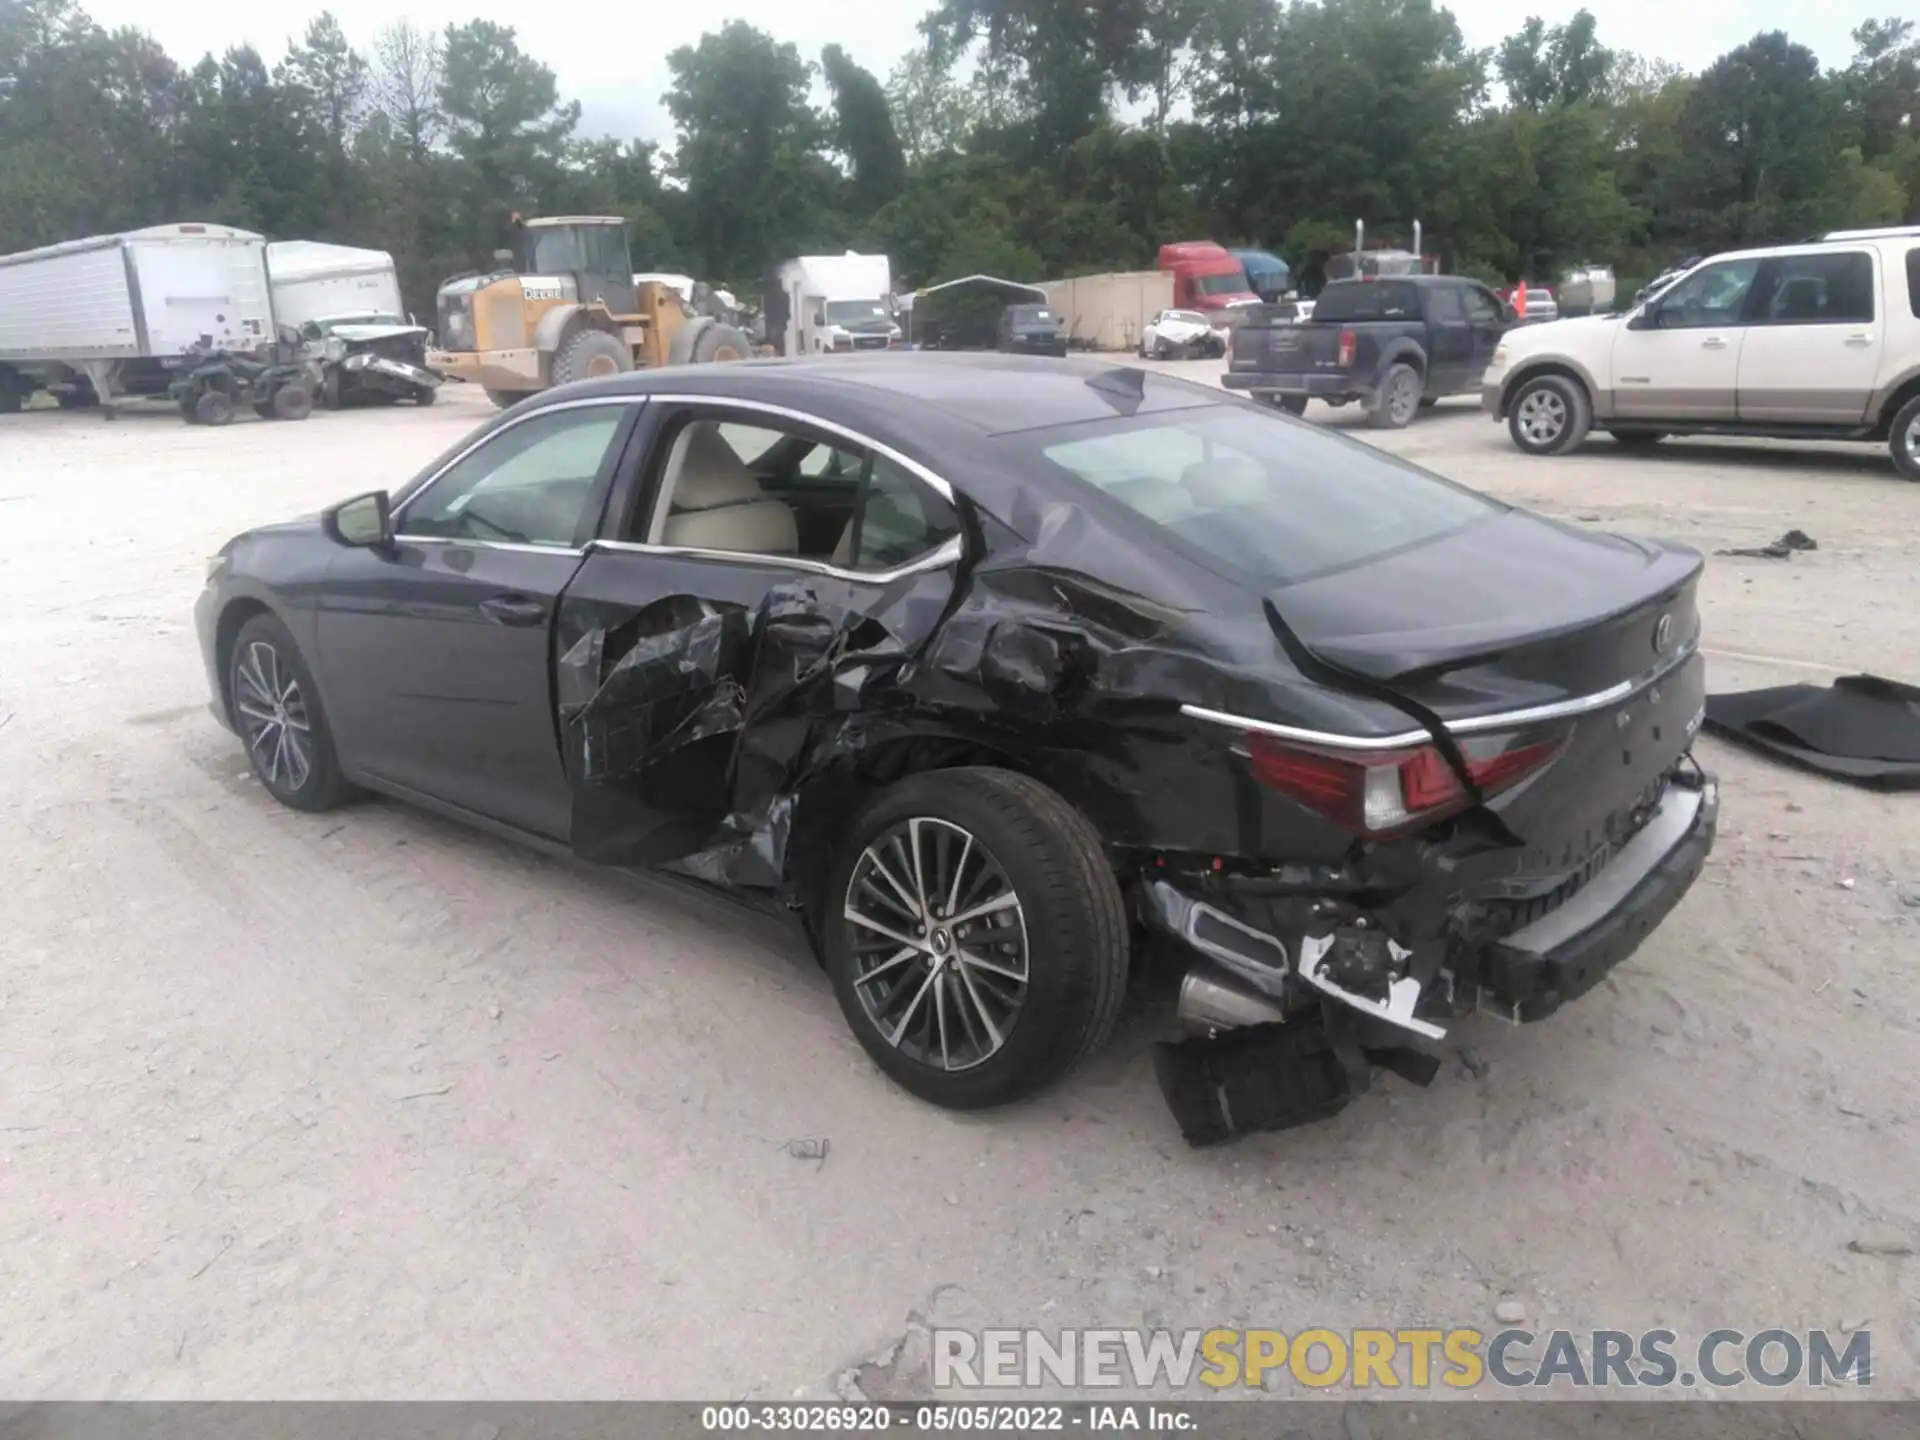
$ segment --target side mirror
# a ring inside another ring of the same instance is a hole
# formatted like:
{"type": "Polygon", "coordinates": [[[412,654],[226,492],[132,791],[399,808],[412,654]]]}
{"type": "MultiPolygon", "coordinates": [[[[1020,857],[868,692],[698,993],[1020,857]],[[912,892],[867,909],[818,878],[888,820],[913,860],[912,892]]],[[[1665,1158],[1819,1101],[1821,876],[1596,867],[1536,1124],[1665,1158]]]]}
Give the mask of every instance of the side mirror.
{"type": "Polygon", "coordinates": [[[392,546],[394,535],[389,495],[385,490],[366,493],[339,503],[322,513],[323,528],[330,539],[347,547],[383,549],[392,546]]]}
{"type": "Polygon", "coordinates": [[[824,311],[816,311],[812,318],[812,324],[823,328],[826,324],[824,311]]]}
{"type": "Polygon", "coordinates": [[[1645,330],[1659,327],[1657,306],[1649,305],[1642,308],[1627,321],[1627,328],[1633,330],[1645,330]]]}

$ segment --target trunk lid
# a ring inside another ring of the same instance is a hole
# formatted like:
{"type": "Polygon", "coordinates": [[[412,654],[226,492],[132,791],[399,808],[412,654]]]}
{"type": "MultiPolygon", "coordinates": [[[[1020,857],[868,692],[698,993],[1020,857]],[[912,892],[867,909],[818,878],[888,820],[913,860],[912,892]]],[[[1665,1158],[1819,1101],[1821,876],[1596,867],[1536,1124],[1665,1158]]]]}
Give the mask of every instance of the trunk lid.
{"type": "Polygon", "coordinates": [[[1291,631],[1315,656],[1339,669],[1388,686],[1452,719],[1482,710],[1548,702],[1597,691],[1644,673],[1661,658],[1654,634],[1664,615],[1666,651],[1691,640],[1697,627],[1696,583],[1704,564],[1697,552],[1661,543],[1586,532],[1513,509],[1446,536],[1276,590],[1271,598],[1291,631]]]}
{"type": "Polygon", "coordinates": [[[1277,589],[1270,598],[1288,629],[1314,659],[1397,697],[1423,725],[1443,724],[1452,743],[1467,747],[1521,731],[1564,734],[1567,747],[1544,774],[1489,803],[1528,848],[1522,872],[1560,874],[1623,837],[1646,800],[1689,747],[1704,703],[1704,662],[1698,654],[1697,584],[1705,562],[1692,550],[1657,542],[1588,533],[1517,510],[1488,521],[1338,572],[1277,589]]]}

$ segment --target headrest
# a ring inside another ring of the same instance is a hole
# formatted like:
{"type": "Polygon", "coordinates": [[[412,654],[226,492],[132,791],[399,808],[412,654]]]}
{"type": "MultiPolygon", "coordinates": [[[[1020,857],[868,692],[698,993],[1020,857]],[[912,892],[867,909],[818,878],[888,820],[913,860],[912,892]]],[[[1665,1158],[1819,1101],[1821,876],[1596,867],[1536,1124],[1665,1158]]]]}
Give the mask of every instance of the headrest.
{"type": "Polygon", "coordinates": [[[712,422],[691,425],[683,438],[678,477],[671,498],[672,512],[700,511],[763,500],[762,488],[712,422]]]}
{"type": "Polygon", "coordinates": [[[1267,491],[1265,470],[1259,463],[1247,458],[1222,457],[1193,463],[1183,471],[1181,482],[1198,505],[1224,505],[1243,504],[1259,500],[1267,491]]]}

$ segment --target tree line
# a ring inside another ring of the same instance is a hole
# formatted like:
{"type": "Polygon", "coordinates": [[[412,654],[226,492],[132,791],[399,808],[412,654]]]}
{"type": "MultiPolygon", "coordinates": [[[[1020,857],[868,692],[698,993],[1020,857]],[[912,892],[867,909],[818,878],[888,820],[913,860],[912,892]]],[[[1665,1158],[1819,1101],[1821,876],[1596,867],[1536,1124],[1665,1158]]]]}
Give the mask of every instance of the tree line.
{"type": "Polygon", "coordinates": [[[1468,47],[1452,12],[1427,0],[938,0],[921,22],[923,43],[883,80],[831,44],[816,58],[736,20],[668,56],[673,144],[581,135],[580,110],[511,28],[478,19],[433,33],[400,19],[358,49],[324,12],[273,63],[249,45],[183,65],[137,29],[103,29],[74,0],[0,0],[0,252],[186,218],[392,251],[410,304],[425,314],[442,277],[486,265],[515,212],[623,215],[639,269],[682,270],[753,295],[771,264],[796,254],[855,248],[888,252],[903,282],[920,284],[982,270],[1020,280],[1150,265],[1161,242],[1201,236],[1271,248],[1297,264],[1346,243],[1356,217],[1376,236],[1404,236],[1415,218],[1456,269],[1494,281],[1549,277],[1573,263],[1613,263],[1626,287],[1680,255],[1807,236],[1827,228],[1920,221],[1920,45],[1913,23],[1896,17],[1860,25],[1849,65],[1832,70],[1781,31],[1763,32],[1694,73],[1606,46],[1589,11],[1553,26],[1534,18],[1492,50],[1468,47]]]}

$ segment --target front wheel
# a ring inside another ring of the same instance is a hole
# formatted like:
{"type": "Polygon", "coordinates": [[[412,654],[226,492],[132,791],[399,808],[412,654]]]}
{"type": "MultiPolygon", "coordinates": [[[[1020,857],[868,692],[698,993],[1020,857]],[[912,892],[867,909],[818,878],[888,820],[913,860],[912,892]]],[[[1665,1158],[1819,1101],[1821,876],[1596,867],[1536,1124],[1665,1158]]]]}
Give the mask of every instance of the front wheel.
{"type": "Polygon", "coordinates": [[[229,696],[233,721],[244,742],[253,773],[274,798],[290,808],[316,812],[334,808],[350,796],[351,788],[342,776],[316,686],[291,634],[277,618],[263,613],[247,621],[236,636],[229,661],[229,696]]]}
{"type": "Polygon", "coordinates": [[[271,409],[275,418],[286,421],[306,420],[311,414],[314,407],[312,392],[302,383],[287,383],[275,390],[270,401],[271,409]]]}
{"type": "Polygon", "coordinates": [[[551,369],[554,386],[560,386],[588,379],[604,378],[630,371],[633,367],[632,353],[625,342],[602,331],[583,329],[566,339],[554,353],[551,369]]]}
{"type": "Polygon", "coordinates": [[[1120,893],[1095,831],[1061,796],[1025,776],[993,768],[960,768],[913,775],[877,795],[848,826],[825,894],[823,925],[827,963],[839,1003],[862,1046],[884,1072],[918,1098],[955,1110],[981,1108],[1021,1099],[1060,1079],[1109,1036],[1124,992],[1128,970],[1128,927],[1120,893]]]}
{"type": "Polygon", "coordinates": [[[1591,427],[1591,408],[1584,387],[1569,377],[1552,373],[1525,382],[1513,396],[1509,408],[1509,432],[1516,446],[1526,453],[1547,456],[1563,455],[1578,446],[1591,427]]]}
{"type": "Polygon", "coordinates": [[[1916,395],[1897,412],[1890,430],[1890,451],[1897,471],[1910,481],[1920,482],[1920,395],[1916,395]]]}

